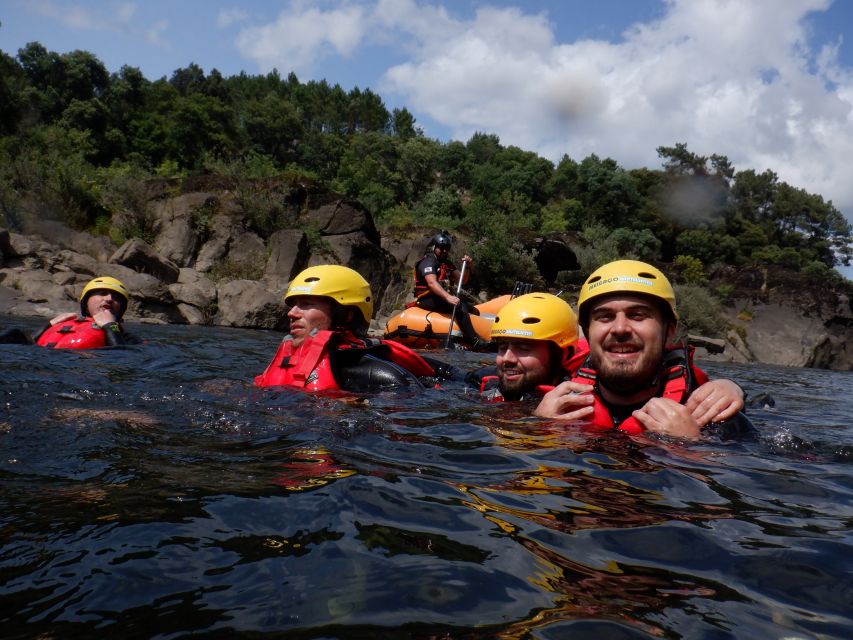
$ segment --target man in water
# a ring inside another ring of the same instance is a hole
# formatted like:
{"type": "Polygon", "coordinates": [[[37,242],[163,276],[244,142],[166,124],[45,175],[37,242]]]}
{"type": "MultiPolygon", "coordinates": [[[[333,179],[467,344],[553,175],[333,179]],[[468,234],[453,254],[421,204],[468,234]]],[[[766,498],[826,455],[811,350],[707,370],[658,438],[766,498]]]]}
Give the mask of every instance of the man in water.
{"type": "Polygon", "coordinates": [[[64,313],[52,318],[44,328],[31,339],[17,328],[0,335],[0,342],[30,344],[51,348],[87,349],[108,346],[117,346],[140,343],[137,338],[125,332],[121,321],[128,306],[129,294],[125,286],[117,279],[107,276],[101,276],[93,279],[84,286],[80,298],[80,313],[64,313]]]}
{"type": "MultiPolygon", "coordinates": [[[[438,233],[432,238],[425,254],[416,264],[414,270],[414,294],[417,306],[427,310],[450,315],[456,307],[455,320],[459,326],[467,343],[473,348],[482,347],[482,343],[470,319],[470,314],[479,315],[479,311],[474,307],[462,301],[452,293],[452,288],[459,283],[459,276],[454,265],[448,258],[452,242],[447,230],[438,233]]],[[[467,283],[470,273],[471,257],[465,254],[461,261],[467,265],[462,283],[467,283]]]]}
{"type": "Polygon", "coordinates": [[[354,270],[338,265],[318,265],[304,270],[293,279],[285,295],[285,301],[289,306],[290,330],[265,371],[254,379],[258,387],[292,386],[312,391],[377,391],[404,386],[421,386],[418,376],[434,376],[434,369],[411,349],[392,341],[380,341],[365,337],[374,308],[369,283],[354,270]]]}
{"type": "Polygon", "coordinates": [[[578,302],[579,322],[589,343],[589,355],[571,374],[571,379],[560,383],[545,395],[535,411],[537,416],[566,420],[590,420],[602,428],[614,427],[630,433],[637,433],[645,430],[688,438],[698,438],[701,426],[730,419],[740,421],[746,429],[749,422],[739,411],[743,406],[743,394],[732,381],[707,381],[707,376],[693,365],[690,353],[681,348],[668,346],[676,335],[678,318],[674,293],[669,280],[655,267],[639,261],[621,260],[605,265],[594,272],[583,284],[578,302]]]}
{"type": "Polygon", "coordinates": [[[486,399],[514,401],[542,396],[536,392],[544,386],[552,388],[565,378],[566,372],[564,366],[573,355],[578,338],[576,317],[569,304],[560,298],[548,293],[530,293],[513,299],[501,309],[492,326],[491,333],[492,342],[497,346],[495,365],[474,373],[468,380],[479,385],[486,399]]]}

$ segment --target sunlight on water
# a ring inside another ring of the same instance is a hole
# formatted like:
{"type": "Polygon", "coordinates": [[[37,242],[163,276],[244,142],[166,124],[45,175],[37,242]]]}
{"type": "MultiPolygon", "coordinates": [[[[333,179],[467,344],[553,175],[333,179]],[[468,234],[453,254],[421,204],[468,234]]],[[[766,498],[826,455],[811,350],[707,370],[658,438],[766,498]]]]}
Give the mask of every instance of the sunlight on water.
{"type": "MultiPolygon", "coordinates": [[[[851,627],[851,471],[853,384],[849,373],[738,365],[708,365],[709,372],[738,379],[757,402],[748,412],[759,429],[757,437],[726,442],[714,437],[686,447],[662,440],[647,442],[531,420],[524,407],[486,404],[461,387],[342,400],[251,387],[250,381],[266,364],[281,336],[272,333],[206,328],[140,326],[134,332],[150,338],[147,347],[76,354],[4,345],[0,389],[0,612],[5,638],[246,636],[298,633],[298,637],[375,638],[635,638],[690,637],[844,638],[851,627]]],[[[487,356],[442,351],[444,359],[470,368],[487,356]]]]}

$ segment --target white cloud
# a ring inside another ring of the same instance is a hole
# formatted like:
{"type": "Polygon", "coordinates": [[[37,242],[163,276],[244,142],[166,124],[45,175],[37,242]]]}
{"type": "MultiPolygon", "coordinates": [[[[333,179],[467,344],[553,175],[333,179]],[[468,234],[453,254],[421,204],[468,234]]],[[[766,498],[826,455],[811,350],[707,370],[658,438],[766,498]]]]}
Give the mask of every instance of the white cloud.
{"type": "Polygon", "coordinates": [[[100,10],[94,10],[76,3],[67,2],[63,3],[55,0],[38,0],[29,4],[30,9],[43,16],[53,20],[74,31],[102,31],[119,33],[141,38],[147,42],[162,48],[169,48],[169,43],[162,38],[169,26],[169,22],[163,18],[148,25],[139,19],[137,14],[138,4],[130,2],[111,3],[100,10]]]}
{"type": "Polygon", "coordinates": [[[346,5],[326,11],[304,2],[294,2],[289,8],[281,12],[273,23],[264,26],[244,28],[236,39],[237,47],[244,56],[255,61],[265,72],[274,68],[304,72],[312,69],[319,59],[335,53],[344,57],[350,56],[362,41],[367,27],[365,11],[360,5],[346,5]]]}
{"type": "Polygon", "coordinates": [[[826,10],[831,0],[757,0],[747,3],[734,0],[668,0],[665,15],[656,22],[633,26],[618,43],[588,40],[557,44],[546,15],[525,15],[518,9],[480,9],[470,21],[453,20],[432,7],[420,7],[408,0],[383,0],[387,28],[406,29],[414,41],[412,59],[387,70],[381,91],[398,93],[414,113],[422,113],[449,127],[455,138],[466,140],[476,130],[498,133],[503,143],[532,149],[555,160],[567,153],[578,160],[591,153],[613,157],[624,166],[660,166],[655,147],[684,141],[696,154],[726,154],[738,169],[775,170],[783,180],[833,199],[836,205],[853,215],[853,182],[845,176],[853,148],[853,81],[850,70],[838,65],[836,42],[811,52],[805,18],[809,12],[826,10]]]}
{"type": "Polygon", "coordinates": [[[248,14],[244,9],[237,7],[229,9],[221,9],[217,16],[217,27],[224,28],[231,26],[233,24],[247,20],[248,14]]]}

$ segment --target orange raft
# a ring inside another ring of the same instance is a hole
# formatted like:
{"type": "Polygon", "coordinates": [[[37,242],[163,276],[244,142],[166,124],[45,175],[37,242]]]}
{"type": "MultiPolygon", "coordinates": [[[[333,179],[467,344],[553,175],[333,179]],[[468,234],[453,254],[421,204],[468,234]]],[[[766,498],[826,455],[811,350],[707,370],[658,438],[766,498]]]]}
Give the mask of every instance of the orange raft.
{"type": "MultiPolygon", "coordinates": [[[[392,316],[386,324],[384,338],[394,340],[412,348],[430,349],[443,347],[446,341],[451,315],[426,310],[416,306],[411,306],[392,316]]],[[[474,306],[481,312],[479,316],[471,314],[471,319],[473,326],[481,340],[490,341],[491,326],[498,311],[513,297],[507,294],[474,306]]],[[[454,321],[452,331],[452,340],[454,344],[467,345],[458,324],[454,321]]]]}

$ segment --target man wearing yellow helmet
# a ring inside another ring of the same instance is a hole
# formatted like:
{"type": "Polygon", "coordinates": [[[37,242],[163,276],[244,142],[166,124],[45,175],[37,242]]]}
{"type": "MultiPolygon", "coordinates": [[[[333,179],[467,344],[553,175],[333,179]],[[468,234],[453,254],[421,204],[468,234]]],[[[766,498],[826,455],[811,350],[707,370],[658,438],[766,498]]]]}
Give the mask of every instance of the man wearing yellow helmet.
{"type": "Polygon", "coordinates": [[[552,387],[560,382],[565,376],[564,365],[572,355],[578,337],[576,317],[569,304],[558,297],[548,293],[530,293],[513,299],[500,310],[492,325],[491,340],[497,347],[495,366],[475,373],[468,381],[479,382],[481,391],[490,400],[522,400],[536,395],[537,389],[545,386],[552,387]]]}
{"type": "Polygon", "coordinates": [[[125,286],[117,279],[107,276],[101,276],[93,279],[84,286],[80,296],[80,313],[63,313],[51,319],[48,325],[33,338],[36,345],[51,348],[87,349],[108,346],[119,346],[139,343],[138,339],[124,331],[121,321],[128,305],[129,294],[125,286]]]}
{"type": "Polygon", "coordinates": [[[285,301],[289,306],[290,331],[280,345],[274,357],[263,373],[255,378],[255,385],[260,387],[291,386],[313,391],[376,391],[405,386],[421,387],[418,377],[435,375],[433,368],[415,352],[396,342],[366,338],[366,333],[373,310],[373,301],[369,283],[354,270],[338,265],[319,265],[304,270],[293,279],[285,295],[285,301]]]}
{"type": "Polygon", "coordinates": [[[739,387],[729,380],[708,381],[704,373],[693,365],[690,352],[678,347],[669,346],[675,336],[678,318],[672,286],[662,272],[648,264],[631,260],[620,260],[605,265],[594,272],[582,286],[578,304],[580,324],[589,343],[589,355],[568,381],[562,383],[545,395],[535,412],[538,416],[570,420],[590,420],[601,428],[616,428],[631,433],[650,431],[692,438],[697,437],[702,426],[732,418],[748,422],[738,411],[743,407],[743,394],[739,387]]]}

